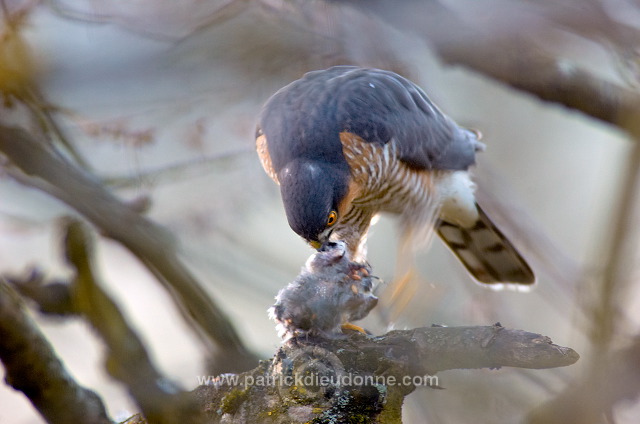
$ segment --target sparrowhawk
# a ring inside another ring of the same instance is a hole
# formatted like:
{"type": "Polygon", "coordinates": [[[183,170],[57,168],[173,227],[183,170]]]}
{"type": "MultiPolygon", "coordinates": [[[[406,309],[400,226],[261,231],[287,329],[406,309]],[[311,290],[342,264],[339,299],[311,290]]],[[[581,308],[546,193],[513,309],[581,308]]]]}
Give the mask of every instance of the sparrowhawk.
{"type": "Polygon", "coordinates": [[[323,70],[310,72],[276,92],[266,103],[262,111],[256,135],[256,147],[265,171],[279,185],[288,222],[291,228],[317,249],[330,240],[344,240],[351,257],[363,260],[366,237],[372,218],[381,211],[399,215],[401,227],[406,234],[421,234],[425,227],[435,227],[439,236],[478,282],[486,284],[510,283],[530,286],[535,280],[532,270],[513,245],[492,222],[475,200],[475,188],[468,171],[475,162],[476,153],[484,148],[478,133],[461,127],[438,109],[418,86],[398,74],[389,71],[348,66],[338,66],[323,70]]]}

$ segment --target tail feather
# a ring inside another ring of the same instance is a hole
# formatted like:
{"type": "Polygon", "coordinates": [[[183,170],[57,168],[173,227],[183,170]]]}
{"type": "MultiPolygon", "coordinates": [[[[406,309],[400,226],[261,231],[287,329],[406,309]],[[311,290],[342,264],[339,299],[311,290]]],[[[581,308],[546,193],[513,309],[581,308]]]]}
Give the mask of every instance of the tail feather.
{"type": "Polygon", "coordinates": [[[444,221],[439,221],[437,231],[439,236],[458,258],[466,268],[469,273],[480,283],[495,286],[503,284],[515,284],[519,286],[532,286],[535,282],[535,275],[526,261],[512,244],[493,223],[480,207],[476,204],[478,211],[478,219],[473,227],[466,228],[444,221]]]}

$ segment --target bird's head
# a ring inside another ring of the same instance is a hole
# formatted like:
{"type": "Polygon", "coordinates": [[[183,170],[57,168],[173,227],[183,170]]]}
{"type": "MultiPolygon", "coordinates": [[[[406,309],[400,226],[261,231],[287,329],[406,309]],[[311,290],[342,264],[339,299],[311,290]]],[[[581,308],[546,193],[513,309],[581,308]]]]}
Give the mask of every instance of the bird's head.
{"type": "Polygon", "coordinates": [[[319,249],[328,239],[339,220],[338,207],[347,191],[349,173],[338,166],[309,160],[295,160],[285,166],[278,174],[282,199],[290,227],[313,247],[319,249]]]}

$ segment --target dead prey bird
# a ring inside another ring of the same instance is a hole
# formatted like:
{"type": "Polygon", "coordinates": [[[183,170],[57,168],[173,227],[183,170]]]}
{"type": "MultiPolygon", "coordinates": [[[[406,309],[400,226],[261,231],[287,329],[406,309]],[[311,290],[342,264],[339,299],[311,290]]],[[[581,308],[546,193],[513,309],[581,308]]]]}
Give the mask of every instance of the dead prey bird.
{"type": "Polygon", "coordinates": [[[301,272],[294,281],[280,291],[276,297],[276,303],[269,310],[269,315],[277,324],[278,334],[285,340],[301,336],[335,338],[342,336],[342,328],[346,323],[346,328],[354,328],[347,323],[364,318],[378,302],[378,298],[372,293],[372,278],[369,265],[353,262],[349,259],[345,242],[329,243],[310,257],[301,272]]]}

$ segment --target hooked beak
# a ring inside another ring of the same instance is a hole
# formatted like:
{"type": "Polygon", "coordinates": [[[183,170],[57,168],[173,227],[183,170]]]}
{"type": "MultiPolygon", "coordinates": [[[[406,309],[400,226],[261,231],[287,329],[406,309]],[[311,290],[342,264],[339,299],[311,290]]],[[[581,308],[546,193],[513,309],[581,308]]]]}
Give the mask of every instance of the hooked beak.
{"type": "Polygon", "coordinates": [[[323,244],[321,242],[313,240],[310,240],[309,243],[314,249],[319,250],[322,246],[323,244]]]}
{"type": "Polygon", "coordinates": [[[317,250],[321,250],[325,245],[330,244],[329,239],[331,235],[333,232],[333,228],[328,228],[323,231],[318,237],[319,240],[309,240],[308,242],[313,248],[317,250]]]}

